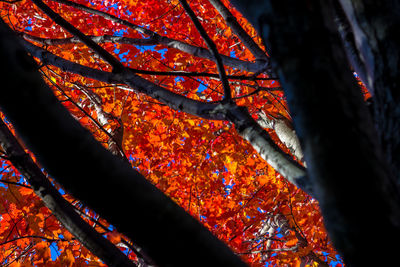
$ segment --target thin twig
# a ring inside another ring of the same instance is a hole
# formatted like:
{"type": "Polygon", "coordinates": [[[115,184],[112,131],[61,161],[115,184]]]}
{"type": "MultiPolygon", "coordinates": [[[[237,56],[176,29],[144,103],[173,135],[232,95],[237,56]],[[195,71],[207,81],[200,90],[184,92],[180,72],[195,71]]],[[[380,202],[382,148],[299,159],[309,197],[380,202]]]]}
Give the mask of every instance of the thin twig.
{"type": "Polygon", "coordinates": [[[36,4],[40,9],[56,23],[62,27],[70,33],[75,36],[86,45],[98,54],[100,57],[111,65],[114,73],[121,72],[124,70],[123,64],[107,51],[75,27],[63,18],[57,13],[55,12],[41,0],[32,0],[32,2],[36,4]]]}
{"type": "Polygon", "coordinates": [[[5,241],[1,243],[0,242],[0,246],[5,244],[13,242],[21,239],[32,238],[42,239],[48,242],[69,241],[68,240],[61,238],[56,239],[48,238],[43,236],[31,235],[27,235],[29,236],[24,236],[18,237],[5,241]]]}
{"type": "Polygon", "coordinates": [[[226,23],[230,28],[233,32],[255,57],[259,60],[267,61],[268,58],[266,54],[256,43],[253,39],[243,28],[238,22],[237,20],[225,5],[219,0],[208,0],[220,14],[224,19],[226,23]]]}
{"type": "Polygon", "coordinates": [[[225,70],[221,57],[218,51],[214,41],[210,38],[197,17],[193,11],[190,7],[186,0],[179,0],[182,6],[194,24],[197,30],[205,42],[210,51],[214,57],[217,67],[219,74],[220,79],[222,83],[224,92],[224,102],[231,102],[232,100],[231,91],[225,70]]]}
{"type": "Polygon", "coordinates": [[[31,186],[16,182],[9,181],[0,179],[0,183],[10,184],[23,187],[27,188],[32,189],[31,186]]]}
{"type": "MultiPolygon", "coordinates": [[[[51,83],[66,97],[68,101],[74,105],[82,112],[103,132],[112,140],[117,144],[118,148],[120,151],[124,160],[128,161],[124,152],[122,148],[115,139],[113,135],[106,130],[102,125],[87,112],[78,104],[66,94],[62,88],[49,77],[44,72],[40,70],[41,74],[51,83]]],[[[52,71],[49,67],[48,70],[52,71]]]]}
{"type": "MultiPolygon", "coordinates": [[[[193,45],[171,38],[163,36],[157,33],[145,28],[141,26],[136,25],[128,21],[102,11],[97,10],[87,6],[66,0],[50,0],[56,2],[84,11],[88,13],[97,15],[116,23],[123,25],[140,33],[149,37],[149,39],[154,40],[157,44],[164,45],[168,47],[177,49],[183,52],[188,53],[197,57],[205,58],[213,61],[213,56],[210,51],[204,48],[193,45]]],[[[259,66],[260,64],[242,60],[223,55],[220,55],[225,65],[232,67],[239,68],[246,71],[252,72],[256,72],[263,68],[259,66]]]]}
{"type": "Polygon", "coordinates": [[[238,253],[238,255],[242,255],[255,254],[262,253],[279,252],[292,251],[296,251],[298,248],[298,246],[293,246],[295,247],[285,248],[268,249],[266,250],[250,251],[246,252],[238,253]]]}

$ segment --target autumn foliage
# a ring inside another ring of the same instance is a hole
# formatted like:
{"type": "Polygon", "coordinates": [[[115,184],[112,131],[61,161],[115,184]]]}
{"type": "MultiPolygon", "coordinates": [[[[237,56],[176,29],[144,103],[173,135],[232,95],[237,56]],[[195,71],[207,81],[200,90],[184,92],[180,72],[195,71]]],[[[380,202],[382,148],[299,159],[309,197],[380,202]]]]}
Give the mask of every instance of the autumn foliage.
{"type": "MultiPolygon", "coordinates": [[[[341,262],[327,237],[317,203],[314,199],[290,183],[268,164],[242,136],[238,134],[232,122],[201,118],[171,107],[146,94],[124,84],[101,81],[70,72],[36,57],[43,78],[63,104],[84,127],[90,130],[95,138],[116,155],[127,160],[149,180],[205,226],[251,266],[313,266],[340,266],[341,262]]],[[[196,101],[218,103],[223,99],[224,93],[215,63],[203,56],[182,51],[172,40],[198,47],[208,48],[191,20],[178,1],[116,1],[80,0],[75,2],[132,23],[143,28],[129,27],[99,14],[54,1],[45,2],[48,6],[90,38],[106,36],[98,43],[125,66],[141,71],[137,75],[168,90],[196,101]],[[168,39],[163,41],[148,35],[145,29],[168,39]]],[[[0,161],[0,266],[105,266],[102,262],[76,240],[57,220],[7,158],[7,154],[2,153],[0,161]]],[[[291,118],[279,83],[266,68],[259,72],[241,67],[247,63],[257,65],[256,59],[244,43],[240,41],[217,10],[207,1],[192,0],[190,4],[208,34],[215,43],[220,54],[239,62],[236,67],[225,64],[234,103],[247,107],[254,120],[281,121],[291,128],[291,118]]],[[[95,69],[111,73],[112,67],[89,48],[48,17],[29,0],[13,2],[0,2],[0,16],[16,33],[33,44],[69,61],[95,69]]],[[[54,185],[90,225],[103,234],[134,261],[139,260],[131,248],[134,242],[119,234],[116,229],[79,201],[66,193],[52,180],[54,185]]],[[[223,1],[250,37],[264,50],[263,44],[255,30],[227,1],[223,1]]],[[[282,142],[273,129],[263,125],[281,150],[290,154],[291,150],[282,142]]]]}

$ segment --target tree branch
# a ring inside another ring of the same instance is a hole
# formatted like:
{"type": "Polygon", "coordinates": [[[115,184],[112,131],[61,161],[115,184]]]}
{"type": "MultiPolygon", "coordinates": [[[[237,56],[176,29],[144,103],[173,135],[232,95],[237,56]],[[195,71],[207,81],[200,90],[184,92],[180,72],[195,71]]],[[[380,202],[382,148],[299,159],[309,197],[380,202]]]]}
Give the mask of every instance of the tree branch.
{"type": "Polygon", "coordinates": [[[189,261],[194,266],[207,266],[211,263],[220,266],[246,266],[243,262],[194,218],[189,215],[173,201],[166,196],[127,163],[114,156],[93,138],[90,133],[79,124],[59,102],[42,79],[32,58],[28,56],[11,30],[1,23],[0,40],[0,64],[4,71],[0,73],[6,89],[1,91],[0,106],[28,147],[36,156],[41,164],[65,189],[88,206],[136,243],[160,266],[186,266],[189,261]],[[121,203],[130,203],[122,206],[121,203]],[[180,255],[176,256],[178,250],[180,255]]]}
{"type": "Polygon", "coordinates": [[[304,163],[304,156],[300,144],[300,142],[293,128],[288,126],[285,120],[279,119],[275,119],[275,120],[268,118],[264,112],[260,111],[258,114],[259,118],[258,123],[264,128],[269,128],[274,130],[281,142],[285,144],[285,145],[298,160],[304,163]]]}
{"type": "Polygon", "coordinates": [[[56,217],[64,226],[71,233],[89,250],[103,261],[110,266],[136,266],[131,260],[109,241],[96,231],[79,216],[74,210],[73,206],[61,196],[59,192],[54,187],[31,158],[24,150],[1,119],[0,122],[0,143],[8,156],[11,162],[25,178],[29,183],[34,191],[42,200],[46,207],[48,207],[56,217]]]}
{"type": "Polygon", "coordinates": [[[286,180],[300,188],[311,196],[314,196],[314,192],[311,184],[307,177],[305,169],[286,154],[282,152],[272,140],[268,134],[251,116],[246,107],[230,106],[225,108],[227,111],[227,117],[235,126],[238,132],[245,140],[249,141],[252,146],[267,163],[282,175],[286,180]]]}
{"type": "Polygon", "coordinates": [[[266,131],[260,127],[256,121],[250,115],[245,107],[240,108],[234,105],[224,105],[217,103],[203,102],[190,99],[172,92],[140,77],[132,73],[122,77],[119,75],[90,68],[63,59],[43,49],[33,45],[27,41],[23,41],[23,44],[32,55],[39,58],[43,63],[53,65],[60,68],[65,71],[79,74],[86,77],[95,79],[109,83],[125,83],[136,90],[156,99],[173,109],[178,110],[200,117],[207,119],[220,120],[228,120],[235,124],[239,132],[255,149],[267,163],[274,167],[285,178],[312,196],[313,194],[312,186],[305,174],[304,168],[294,161],[279,148],[273,142],[266,131]]]}
{"type": "MultiPolygon", "coordinates": [[[[126,37],[107,35],[101,36],[86,36],[97,43],[106,42],[111,42],[113,43],[124,44],[145,46],[156,45],[160,43],[156,40],[150,39],[143,39],[126,37]]],[[[214,73],[200,72],[174,71],[162,71],[148,70],[132,69],[135,73],[140,74],[156,75],[165,76],[200,77],[207,77],[218,78],[219,74],[214,73]]],[[[77,37],[62,38],[56,39],[43,38],[31,35],[26,33],[21,32],[17,33],[24,38],[24,39],[45,45],[50,45],[54,46],[59,45],[75,43],[82,43],[77,37]]],[[[272,77],[257,77],[254,75],[226,75],[227,78],[231,80],[277,80],[276,78],[272,77]]]]}
{"type": "Polygon", "coordinates": [[[55,239],[46,237],[44,236],[32,235],[28,235],[26,236],[22,236],[11,239],[0,243],[0,246],[9,243],[22,239],[29,238],[34,239],[32,238],[38,239],[42,239],[47,241],[48,242],[54,242],[63,241],[67,241],[66,239],[60,238],[55,239]]]}
{"type": "Polygon", "coordinates": [[[179,0],[179,1],[187,14],[190,18],[194,24],[197,30],[198,31],[208,47],[215,60],[219,74],[220,80],[221,80],[224,92],[224,97],[223,102],[227,103],[232,101],[231,89],[230,88],[229,83],[227,79],[225,69],[221,58],[214,41],[210,38],[193,11],[190,7],[186,0],[179,0]]]}
{"type": "MultiPolygon", "coordinates": [[[[97,43],[105,42],[109,42],[121,44],[138,45],[142,46],[155,45],[160,43],[156,40],[150,39],[143,39],[126,37],[107,35],[101,36],[86,36],[97,43]]],[[[200,72],[174,71],[162,71],[148,70],[132,69],[135,73],[140,74],[156,75],[165,76],[171,76],[194,77],[198,76],[201,77],[207,77],[218,78],[219,74],[214,73],[200,72]]],[[[53,46],[66,44],[77,43],[83,43],[76,37],[63,38],[55,39],[43,38],[31,35],[23,32],[19,32],[18,35],[22,36],[24,39],[45,45],[49,45],[53,46]]],[[[253,75],[226,75],[227,78],[231,80],[277,80],[276,78],[272,77],[256,77],[253,75]]]]}
{"type": "Polygon", "coordinates": [[[258,60],[266,62],[269,60],[266,54],[256,43],[250,35],[246,32],[233,15],[229,10],[220,0],[208,0],[220,14],[224,19],[226,23],[234,33],[256,58],[258,60]]]}
{"type": "Polygon", "coordinates": [[[193,100],[172,92],[149,81],[139,76],[132,73],[126,74],[124,76],[91,68],[63,59],[24,40],[23,44],[28,51],[34,56],[38,58],[45,64],[53,65],[60,68],[64,71],[75,73],[86,77],[112,84],[118,83],[126,84],[137,91],[145,94],[167,105],[173,109],[178,110],[197,116],[208,119],[221,120],[225,119],[224,114],[215,110],[218,105],[210,103],[193,100]]]}
{"type": "Polygon", "coordinates": [[[76,37],[100,56],[100,57],[111,65],[114,73],[122,72],[125,68],[121,62],[116,59],[116,58],[103,48],[100,46],[90,38],[89,38],[79,30],[55,12],[49,7],[41,0],[32,0],[32,2],[36,4],[40,9],[56,23],[62,27],[76,37]]]}
{"type": "Polygon", "coordinates": [[[118,154],[123,160],[129,161],[124,153],[122,146],[122,144],[115,139],[117,139],[114,133],[108,131],[104,128],[104,124],[102,123],[100,118],[106,116],[104,115],[100,115],[102,111],[101,106],[98,106],[95,108],[99,119],[99,121],[98,121],[91,116],[88,112],[66,94],[63,89],[42,71],[40,71],[41,74],[62,93],[65,98],[74,105],[86,116],[104,133],[109,137],[109,143],[111,140],[111,143],[116,144],[113,146],[114,154],[118,154]]]}
{"type": "Polygon", "coordinates": [[[0,182],[6,184],[10,184],[23,187],[27,188],[32,189],[31,186],[16,182],[9,181],[1,179],[0,178],[0,182]]]}
{"type": "MultiPolygon", "coordinates": [[[[143,34],[149,36],[150,39],[153,40],[159,44],[185,52],[198,57],[205,58],[210,60],[214,60],[213,56],[208,49],[191,45],[178,40],[162,36],[150,30],[114,16],[102,11],[99,11],[81,4],[75,3],[68,0],[52,0],[52,1],[64,4],[92,14],[96,14],[116,23],[126,26],[143,34]]],[[[255,63],[241,60],[224,55],[220,55],[222,59],[224,65],[240,69],[245,71],[252,72],[257,72],[265,68],[264,64],[255,63]]]]}
{"type": "MultiPolygon", "coordinates": [[[[96,36],[92,36],[86,35],[86,37],[91,39],[97,43],[105,43],[109,42],[114,43],[134,45],[145,46],[150,46],[160,44],[157,40],[152,39],[134,38],[120,36],[108,35],[96,36]]],[[[39,43],[45,45],[60,45],[76,43],[83,43],[80,39],[75,36],[64,38],[53,39],[49,38],[43,38],[35,36],[23,32],[17,33],[27,40],[39,43]]]]}
{"type": "MultiPolygon", "coordinates": [[[[127,239],[121,238],[121,243],[133,251],[137,257],[141,258],[142,260],[146,265],[142,266],[140,265],[137,267],[148,267],[146,266],[152,267],[156,267],[153,261],[147,255],[143,254],[143,250],[136,245],[130,243],[133,243],[126,240],[127,239]]],[[[109,232],[110,230],[98,220],[93,218],[93,217],[87,215],[87,214],[76,207],[74,207],[76,211],[79,214],[87,218],[98,226],[102,228],[105,232],[109,232]]]]}

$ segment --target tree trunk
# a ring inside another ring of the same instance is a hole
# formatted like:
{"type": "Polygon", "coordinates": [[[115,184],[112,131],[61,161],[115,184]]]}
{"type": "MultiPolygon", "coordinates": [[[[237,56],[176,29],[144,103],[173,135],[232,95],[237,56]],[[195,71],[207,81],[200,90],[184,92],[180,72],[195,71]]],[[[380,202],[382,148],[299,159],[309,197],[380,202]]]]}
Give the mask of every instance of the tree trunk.
{"type": "Polygon", "coordinates": [[[368,78],[374,97],[373,102],[375,121],[380,137],[380,142],[397,180],[400,185],[400,139],[399,135],[400,129],[400,77],[399,73],[400,65],[400,38],[398,37],[400,25],[400,3],[396,1],[349,0],[340,0],[344,10],[352,27],[360,57],[364,59],[364,64],[368,72],[368,78]]]}
{"type": "Polygon", "coordinates": [[[304,151],[308,175],[312,181],[314,193],[320,204],[326,227],[335,246],[342,255],[348,266],[385,266],[396,260],[397,246],[383,245],[389,236],[395,240],[400,237],[399,194],[382,148],[378,141],[378,136],[357,84],[348,66],[344,50],[333,21],[332,7],[328,1],[265,1],[261,4],[256,1],[239,1],[235,3],[246,5],[246,9],[241,9],[246,17],[255,23],[268,39],[271,52],[272,64],[278,74],[286,94],[296,130],[304,151]]]}

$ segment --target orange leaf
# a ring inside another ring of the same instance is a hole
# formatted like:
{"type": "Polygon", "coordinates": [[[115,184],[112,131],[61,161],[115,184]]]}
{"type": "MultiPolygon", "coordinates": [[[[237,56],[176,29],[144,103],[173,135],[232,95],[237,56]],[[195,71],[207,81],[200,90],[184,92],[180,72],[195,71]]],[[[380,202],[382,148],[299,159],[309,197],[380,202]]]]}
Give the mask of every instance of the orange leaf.
{"type": "Polygon", "coordinates": [[[294,238],[289,240],[284,244],[288,247],[291,247],[297,244],[298,243],[298,239],[296,238],[294,238]]]}

